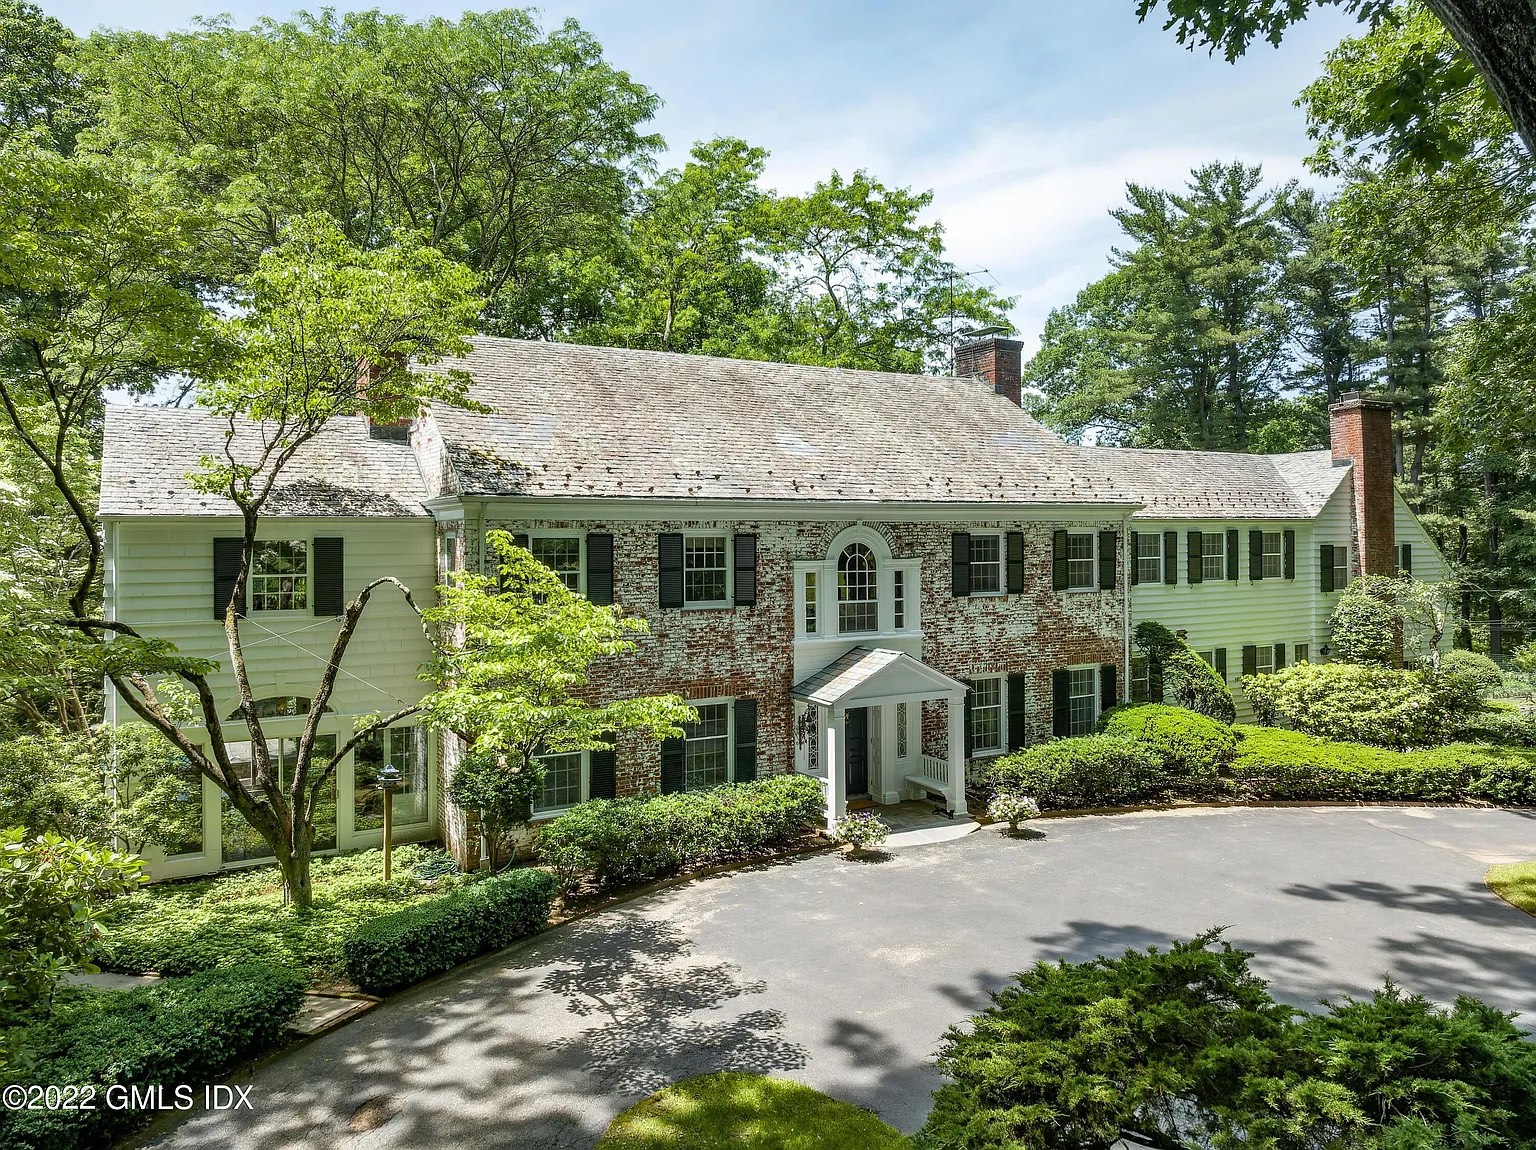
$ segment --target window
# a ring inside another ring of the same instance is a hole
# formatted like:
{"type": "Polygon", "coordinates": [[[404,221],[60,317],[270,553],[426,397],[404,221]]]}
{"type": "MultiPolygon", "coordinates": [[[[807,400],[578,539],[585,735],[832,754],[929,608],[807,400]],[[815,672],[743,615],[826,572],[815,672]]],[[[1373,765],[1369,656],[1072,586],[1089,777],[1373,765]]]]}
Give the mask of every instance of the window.
{"type": "Polygon", "coordinates": [[[458,553],[458,534],[456,530],[449,530],[444,532],[442,539],[441,570],[445,576],[450,572],[457,570],[459,566],[458,553]]]}
{"type": "Polygon", "coordinates": [[[1221,671],[1217,664],[1215,649],[1210,650],[1204,650],[1197,652],[1200,658],[1206,662],[1211,668],[1221,671]]]}
{"type": "Polygon", "coordinates": [[[1309,662],[1309,644],[1296,644],[1294,648],[1294,662],[1298,663],[1309,662]]]}
{"type": "Polygon", "coordinates": [[[1283,577],[1283,551],[1282,534],[1278,532],[1263,532],[1261,543],[1261,577],[1265,579],[1277,579],[1283,577]]]}
{"type": "Polygon", "coordinates": [[[970,589],[972,595],[999,594],[1003,592],[1002,546],[1000,534],[970,534],[970,589]]]}
{"type": "Polygon", "coordinates": [[[1001,751],[1003,747],[1003,718],[1004,680],[1002,676],[990,676],[973,679],[971,690],[970,746],[972,754],[983,754],[1001,751]]]}
{"type": "Polygon", "coordinates": [[[804,626],[805,634],[815,634],[817,629],[817,574],[813,571],[805,573],[804,626]]]}
{"type": "Polygon", "coordinates": [[[1098,692],[1098,669],[1093,667],[1074,668],[1069,671],[1069,734],[1074,736],[1092,733],[1098,714],[1099,699],[1098,692]]]}
{"type": "Polygon", "coordinates": [[[861,543],[853,543],[844,549],[838,561],[839,632],[845,634],[877,631],[878,627],[878,607],[875,557],[868,547],[861,543]]]}
{"type": "Polygon", "coordinates": [[[1203,581],[1219,581],[1226,578],[1226,535],[1222,532],[1208,532],[1201,535],[1201,573],[1203,581]]]}
{"type": "Polygon", "coordinates": [[[419,823],[427,821],[426,808],[427,749],[425,729],[420,727],[398,727],[376,732],[358,744],[354,752],[354,827],[358,830],[382,829],[385,794],[377,786],[378,776],[386,762],[395,767],[404,783],[395,793],[392,808],[392,819],[395,824],[419,823]]]}
{"type": "MultiPolygon", "coordinates": [[[[225,797],[221,809],[221,840],[223,862],[232,862],[272,858],[272,849],[225,797]]],[[[315,805],[313,850],[319,851],[335,849],[337,842],[336,782],[333,772],[315,805]]],[[[274,738],[266,740],[267,752],[277,771],[279,787],[288,788],[297,762],[297,738],[274,738]]],[[[232,742],[227,744],[230,760],[240,778],[250,788],[255,788],[255,765],[250,742],[232,742]]],[[[316,735],[311,758],[311,776],[336,753],[337,743],[335,734],[316,735]]]]}
{"type": "Polygon", "coordinates": [[[1143,584],[1153,584],[1163,582],[1163,538],[1160,532],[1141,532],[1137,534],[1136,546],[1137,582],[1143,584]]]}
{"type": "Polygon", "coordinates": [[[719,604],[727,601],[727,545],[725,536],[692,536],[684,540],[684,598],[686,604],[719,604]]]}
{"type": "Polygon", "coordinates": [[[893,572],[893,623],[894,629],[899,630],[905,629],[905,572],[898,569],[893,572]]]}
{"type": "Polygon", "coordinates": [[[685,789],[689,791],[703,790],[729,782],[729,751],[730,703],[722,703],[697,705],[698,722],[685,726],[685,789]]]}
{"type": "Polygon", "coordinates": [[[1067,545],[1068,588],[1073,589],[1097,589],[1097,576],[1095,560],[1095,542],[1093,533],[1068,534],[1067,545]]]}
{"type": "Polygon", "coordinates": [[[897,759],[904,759],[909,755],[909,743],[907,725],[909,708],[906,702],[896,704],[896,719],[897,759]]]}
{"type": "Polygon", "coordinates": [[[1162,703],[1162,696],[1154,697],[1150,667],[1150,661],[1145,657],[1133,657],[1131,667],[1131,697],[1133,702],[1142,703],[1162,703]]]}
{"type": "Polygon", "coordinates": [[[1347,546],[1337,544],[1332,551],[1333,560],[1332,585],[1334,591],[1342,591],[1347,587],[1349,580],[1349,551],[1347,546]]]}
{"type": "Polygon", "coordinates": [[[581,751],[540,756],[537,760],[545,772],[541,791],[535,802],[535,811],[554,811],[573,806],[582,801],[583,785],[583,765],[584,755],[581,751]]]}
{"type": "Polygon", "coordinates": [[[569,590],[580,593],[581,589],[581,539],[574,536],[536,536],[531,536],[529,549],[534,558],[559,576],[569,590]]]}
{"type": "Polygon", "coordinates": [[[293,611],[305,610],[308,606],[307,589],[307,543],[303,541],[259,541],[255,543],[250,577],[252,610],[293,611]]]}
{"type": "Polygon", "coordinates": [[[1270,644],[1261,644],[1256,647],[1255,673],[1261,675],[1273,674],[1275,670],[1274,661],[1274,646],[1270,644]]]}

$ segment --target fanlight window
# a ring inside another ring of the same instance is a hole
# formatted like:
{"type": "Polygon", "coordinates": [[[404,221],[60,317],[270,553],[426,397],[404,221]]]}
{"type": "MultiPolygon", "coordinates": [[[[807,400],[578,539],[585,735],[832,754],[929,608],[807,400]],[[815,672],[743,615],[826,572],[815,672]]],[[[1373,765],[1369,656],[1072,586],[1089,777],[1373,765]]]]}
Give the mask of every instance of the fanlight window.
{"type": "MultiPolygon", "coordinates": [[[[308,715],[312,706],[312,699],[300,696],[270,696],[254,700],[253,707],[257,718],[270,718],[308,715]]],[[[230,713],[226,718],[233,720],[241,713],[237,710],[230,713]]],[[[329,712],[333,709],[327,704],[323,712],[329,712]]]]}
{"type": "Polygon", "coordinates": [[[853,543],[844,549],[838,560],[839,631],[844,634],[876,631],[878,627],[878,614],[876,564],[874,553],[863,543],[853,543]]]}

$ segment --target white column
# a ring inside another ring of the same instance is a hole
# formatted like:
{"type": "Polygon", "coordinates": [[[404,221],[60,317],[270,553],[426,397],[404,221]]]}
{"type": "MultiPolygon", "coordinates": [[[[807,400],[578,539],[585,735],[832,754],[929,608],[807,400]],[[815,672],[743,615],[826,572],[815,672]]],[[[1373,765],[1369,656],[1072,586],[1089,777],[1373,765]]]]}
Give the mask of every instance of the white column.
{"type": "Polygon", "coordinates": [[[958,816],[964,816],[967,811],[965,796],[966,746],[964,726],[964,693],[957,692],[947,695],[949,759],[949,774],[947,798],[951,811],[958,816]]]}
{"type": "Polygon", "coordinates": [[[844,713],[841,707],[821,707],[822,735],[826,773],[827,815],[827,828],[829,832],[835,830],[837,820],[846,812],[846,769],[841,728],[844,718],[844,713]]]}

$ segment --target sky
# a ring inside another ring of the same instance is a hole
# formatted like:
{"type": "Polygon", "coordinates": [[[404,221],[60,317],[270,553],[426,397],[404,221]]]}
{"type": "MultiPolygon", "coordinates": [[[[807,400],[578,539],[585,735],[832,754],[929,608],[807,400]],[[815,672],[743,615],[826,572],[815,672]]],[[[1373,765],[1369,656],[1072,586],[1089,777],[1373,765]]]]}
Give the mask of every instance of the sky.
{"type": "MultiPolygon", "coordinates": [[[[1134,0],[742,0],[686,3],[669,0],[569,0],[537,6],[547,27],[573,18],[602,44],[606,56],[665,101],[653,125],[670,145],[662,163],[681,162],[694,140],[736,135],[771,152],[766,181],[780,193],[801,193],[832,171],[865,170],[887,184],[934,191],[931,216],[944,224],[950,256],[979,282],[1018,300],[1011,317],[1028,351],[1035,347],[1047,314],[1107,271],[1119,230],[1107,212],[1123,202],[1126,182],[1178,188],[1196,164],[1237,159],[1262,165],[1271,182],[1308,178],[1301,160],[1310,150],[1296,96],[1318,73],[1323,54],[1356,26],[1327,7],[1293,30],[1278,50],[1261,43],[1236,65],[1182,48],[1158,23],[1137,24],[1134,0]]],[[[293,0],[246,0],[233,4],[164,0],[154,5],[96,0],[39,0],[44,9],[80,34],[104,26],[163,32],[225,10],[240,24],[292,14],[293,0]]],[[[413,17],[458,15],[466,5],[418,0],[378,0],[377,5],[413,17]]]]}

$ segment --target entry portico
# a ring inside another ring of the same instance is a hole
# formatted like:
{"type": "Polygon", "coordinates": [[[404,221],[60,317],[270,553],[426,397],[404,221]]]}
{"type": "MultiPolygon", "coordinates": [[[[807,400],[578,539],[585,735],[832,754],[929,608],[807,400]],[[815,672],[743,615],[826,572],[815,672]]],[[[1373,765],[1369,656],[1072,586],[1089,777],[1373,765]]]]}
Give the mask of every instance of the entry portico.
{"type": "Polygon", "coordinates": [[[965,813],[965,754],[964,707],[967,685],[900,651],[858,645],[791,689],[796,708],[796,766],[799,771],[822,778],[826,788],[828,830],[845,813],[850,795],[867,794],[878,803],[892,803],[925,794],[942,796],[947,811],[965,813]],[[924,704],[945,703],[945,755],[924,753],[924,704]]]}

